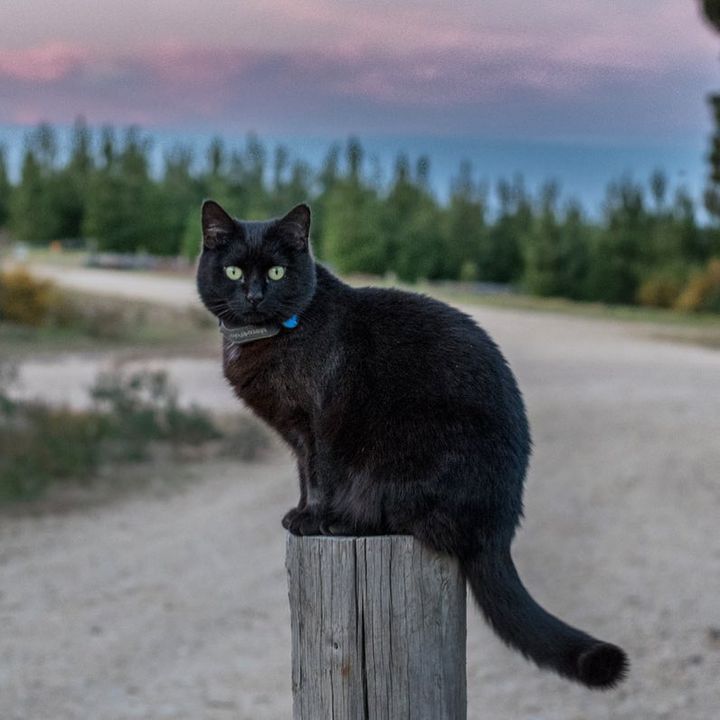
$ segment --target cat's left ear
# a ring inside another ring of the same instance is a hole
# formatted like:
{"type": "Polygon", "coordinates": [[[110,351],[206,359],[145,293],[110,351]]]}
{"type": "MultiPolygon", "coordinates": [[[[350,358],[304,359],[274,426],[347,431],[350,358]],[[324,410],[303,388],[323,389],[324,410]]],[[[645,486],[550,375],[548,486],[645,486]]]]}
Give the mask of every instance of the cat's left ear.
{"type": "Polygon", "coordinates": [[[309,234],[311,219],[311,212],[309,206],[305,204],[300,204],[295,207],[282,218],[278,222],[278,230],[291,245],[294,249],[301,250],[307,250],[309,241],[309,234]]]}

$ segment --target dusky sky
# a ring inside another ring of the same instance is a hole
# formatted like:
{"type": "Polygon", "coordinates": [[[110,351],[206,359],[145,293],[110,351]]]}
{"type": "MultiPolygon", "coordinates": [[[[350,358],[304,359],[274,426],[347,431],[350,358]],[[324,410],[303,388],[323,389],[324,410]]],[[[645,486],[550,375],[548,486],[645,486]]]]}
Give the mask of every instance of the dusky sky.
{"type": "Polygon", "coordinates": [[[717,38],[704,26],[694,0],[574,0],[384,0],[104,0],[8,0],[0,5],[0,123],[25,125],[44,120],[66,123],[81,113],[93,124],[108,122],[170,128],[293,135],[342,136],[347,133],[487,137],[528,141],[682,142],[710,128],[705,96],[720,80],[717,38]]]}

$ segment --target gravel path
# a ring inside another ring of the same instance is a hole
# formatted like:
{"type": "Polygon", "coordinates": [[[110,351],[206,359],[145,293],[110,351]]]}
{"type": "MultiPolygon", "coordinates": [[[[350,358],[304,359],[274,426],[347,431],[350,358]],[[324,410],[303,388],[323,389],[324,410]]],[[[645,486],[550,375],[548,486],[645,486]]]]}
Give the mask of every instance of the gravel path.
{"type": "MultiPolygon", "coordinates": [[[[474,720],[618,720],[657,719],[717,720],[720,705],[720,352],[647,340],[635,326],[548,315],[475,308],[471,311],[503,347],[523,386],[534,430],[535,450],[526,496],[526,521],[514,548],[520,572],[537,599],[562,617],[627,648],[634,664],[630,679],[619,691],[594,694],[537,670],[501,645],[471,608],[468,632],[469,717],[474,720]]],[[[0,719],[7,720],[122,720],[132,718],[279,720],[290,718],[288,609],[283,567],[284,535],[278,521],[297,494],[292,464],[286,453],[280,450],[265,464],[220,463],[148,468],[148,473],[161,479],[176,471],[183,480],[176,490],[160,492],[161,482],[142,492],[69,512],[27,516],[0,516],[0,719]]],[[[213,359],[176,371],[192,399],[231,402],[213,359]]]]}

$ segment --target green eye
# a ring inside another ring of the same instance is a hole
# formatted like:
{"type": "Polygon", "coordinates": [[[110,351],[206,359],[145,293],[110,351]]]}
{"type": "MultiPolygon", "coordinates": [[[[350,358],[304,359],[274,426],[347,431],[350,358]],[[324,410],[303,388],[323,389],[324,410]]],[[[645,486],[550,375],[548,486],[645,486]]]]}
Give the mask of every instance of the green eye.
{"type": "Polygon", "coordinates": [[[268,277],[272,280],[276,281],[282,279],[285,274],[285,268],[281,266],[272,266],[268,271],[268,277]]]}
{"type": "Polygon", "coordinates": [[[243,275],[242,271],[239,267],[235,266],[227,266],[225,269],[225,273],[228,278],[235,281],[242,279],[243,275]]]}

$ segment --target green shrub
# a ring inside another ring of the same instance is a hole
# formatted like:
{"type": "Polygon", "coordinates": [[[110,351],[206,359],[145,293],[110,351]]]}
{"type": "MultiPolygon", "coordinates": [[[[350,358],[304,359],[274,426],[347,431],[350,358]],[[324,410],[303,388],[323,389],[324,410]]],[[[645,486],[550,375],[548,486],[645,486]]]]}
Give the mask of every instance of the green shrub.
{"type": "Polygon", "coordinates": [[[36,402],[11,401],[7,389],[12,379],[9,370],[0,368],[0,501],[33,499],[41,495],[50,483],[59,480],[83,482],[91,479],[104,460],[135,461],[146,459],[153,442],[169,443],[176,450],[189,445],[200,445],[209,441],[222,440],[222,451],[245,460],[253,459],[268,442],[266,433],[257,423],[245,418],[223,433],[208,413],[196,407],[184,408],[178,404],[176,392],[164,373],[143,371],[127,375],[107,373],[100,375],[91,390],[93,405],[89,410],[77,411],[36,402]]]}
{"type": "Polygon", "coordinates": [[[652,307],[666,308],[670,308],[675,305],[683,287],[682,279],[670,273],[655,273],[642,282],[637,292],[637,301],[640,305],[652,307]]]}
{"type": "Polygon", "coordinates": [[[16,368],[7,364],[0,364],[0,418],[10,413],[14,409],[15,403],[10,398],[8,394],[8,387],[16,379],[17,375],[16,368]]]}
{"type": "Polygon", "coordinates": [[[141,371],[127,376],[110,373],[101,374],[89,392],[97,410],[105,419],[107,435],[118,441],[124,459],[140,459],[145,458],[150,441],[163,440],[178,444],[198,444],[221,437],[221,433],[206,412],[195,406],[185,410],[178,405],[176,389],[169,383],[166,372],[141,371]]]}
{"type": "Polygon", "coordinates": [[[93,413],[78,413],[65,408],[52,408],[39,404],[16,404],[13,410],[3,418],[0,436],[0,500],[27,499],[38,497],[52,480],[72,479],[77,482],[87,481],[97,468],[100,458],[100,443],[103,433],[101,419],[93,413]]]}
{"type": "Polygon", "coordinates": [[[14,323],[36,327],[42,325],[46,320],[50,310],[53,296],[53,286],[51,282],[34,278],[25,268],[19,268],[0,273],[0,319],[14,323]]]}
{"type": "Polygon", "coordinates": [[[111,340],[117,340],[126,337],[132,326],[142,325],[143,319],[140,310],[118,299],[97,297],[87,298],[56,290],[53,294],[47,317],[48,323],[59,328],[75,330],[91,338],[111,340]]]}
{"type": "Polygon", "coordinates": [[[462,262],[459,273],[459,280],[462,282],[473,282],[477,280],[479,273],[477,263],[471,260],[466,260],[462,262]]]}
{"type": "Polygon", "coordinates": [[[78,481],[86,480],[95,469],[100,457],[99,441],[102,434],[100,418],[93,413],[78,413],[65,408],[55,408],[36,402],[22,402],[10,399],[8,389],[15,377],[14,369],[6,365],[0,367],[0,501],[16,499],[31,499],[41,494],[52,479],[73,478],[78,481]]]}
{"type": "Polygon", "coordinates": [[[705,269],[693,275],[685,288],[677,300],[675,307],[680,310],[690,312],[720,312],[720,258],[710,259],[705,269]]]}

